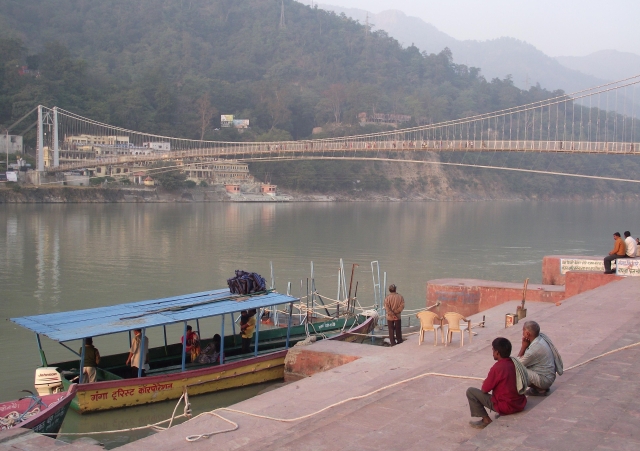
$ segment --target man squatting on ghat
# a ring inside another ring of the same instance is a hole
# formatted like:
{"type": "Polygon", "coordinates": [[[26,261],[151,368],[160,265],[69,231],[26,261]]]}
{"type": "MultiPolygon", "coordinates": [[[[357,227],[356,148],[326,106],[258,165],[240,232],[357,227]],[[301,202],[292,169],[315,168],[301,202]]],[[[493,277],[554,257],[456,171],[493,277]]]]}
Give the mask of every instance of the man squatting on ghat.
{"type": "Polygon", "coordinates": [[[518,357],[520,361],[526,369],[530,387],[526,394],[534,396],[546,396],[556,377],[556,371],[560,376],[563,372],[563,365],[562,360],[557,350],[549,338],[544,334],[540,332],[540,327],[535,321],[526,321],[523,326],[523,332],[522,345],[518,357]]]}
{"type": "Polygon", "coordinates": [[[386,311],[386,316],[389,333],[390,346],[395,346],[393,345],[403,343],[401,327],[401,312],[403,311],[405,304],[403,296],[396,292],[397,289],[395,283],[389,286],[389,293],[384,300],[384,307],[386,311]]]}
{"type": "Polygon", "coordinates": [[[527,385],[525,369],[517,359],[511,358],[512,344],[507,338],[499,337],[492,342],[493,359],[497,361],[490,370],[480,389],[473,387],[468,388],[466,393],[472,417],[482,417],[480,421],[470,421],[470,426],[482,429],[492,422],[484,407],[487,407],[501,415],[507,415],[523,411],[528,401],[524,395],[527,385]]]}

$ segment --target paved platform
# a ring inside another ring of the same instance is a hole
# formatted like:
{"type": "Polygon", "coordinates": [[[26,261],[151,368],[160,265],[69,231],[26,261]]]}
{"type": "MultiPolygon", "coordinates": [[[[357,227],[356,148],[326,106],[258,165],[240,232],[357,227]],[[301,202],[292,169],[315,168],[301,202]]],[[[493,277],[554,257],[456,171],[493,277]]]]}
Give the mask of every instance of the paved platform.
{"type": "MultiPolygon", "coordinates": [[[[470,418],[465,393],[467,386],[480,386],[480,381],[428,376],[399,385],[360,400],[349,402],[307,419],[289,423],[279,422],[227,412],[221,414],[238,423],[238,430],[190,443],[185,442],[185,436],[229,428],[228,424],[214,417],[205,416],[119,448],[123,450],[153,449],[159,451],[180,449],[253,450],[450,450],[571,450],[640,449],[640,409],[636,402],[640,393],[639,347],[611,355],[559,376],[549,397],[530,399],[525,412],[500,418],[480,432],[468,426],[470,418]]],[[[510,302],[473,316],[475,322],[486,316],[486,328],[480,328],[472,343],[460,348],[457,335],[452,346],[433,346],[431,336],[419,347],[416,335],[409,336],[406,342],[393,348],[373,347],[357,354],[360,358],[350,363],[290,384],[235,405],[235,409],[282,418],[298,417],[353,396],[362,395],[428,371],[484,378],[493,363],[490,343],[496,336],[506,336],[518,349],[521,336],[521,327],[504,329],[504,314],[515,311],[516,302],[510,302]]],[[[528,318],[538,321],[560,350],[566,367],[619,347],[640,341],[640,279],[627,278],[578,295],[560,304],[527,302],[528,318]]],[[[328,352],[338,346],[348,352],[350,347],[363,345],[344,343],[319,342],[310,346],[328,352]]]]}
{"type": "Polygon", "coordinates": [[[105,451],[102,446],[97,445],[95,441],[89,438],[81,438],[71,443],[69,443],[32,432],[31,430],[19,428],[11,429],[0,432],[0,451],[40,451],[49,450],[72,451],[105,451]]]}

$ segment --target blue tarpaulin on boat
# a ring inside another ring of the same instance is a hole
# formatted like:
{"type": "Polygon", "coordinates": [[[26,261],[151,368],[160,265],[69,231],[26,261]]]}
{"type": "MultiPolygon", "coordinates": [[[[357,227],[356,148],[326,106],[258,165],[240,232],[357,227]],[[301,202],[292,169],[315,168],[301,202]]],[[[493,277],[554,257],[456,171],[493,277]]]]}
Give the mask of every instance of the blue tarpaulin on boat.
{"type": "Polygon", "coordinates": [[[146,328],[238,312],[242,310],[255,309],[299,301],[294,297],[274,292],[258,295],[233,295],[227,288],[173,297],[88,309],[12,318],[11,321],[34,332],[60,342],[123,332],[138,328],[146,328]]]}

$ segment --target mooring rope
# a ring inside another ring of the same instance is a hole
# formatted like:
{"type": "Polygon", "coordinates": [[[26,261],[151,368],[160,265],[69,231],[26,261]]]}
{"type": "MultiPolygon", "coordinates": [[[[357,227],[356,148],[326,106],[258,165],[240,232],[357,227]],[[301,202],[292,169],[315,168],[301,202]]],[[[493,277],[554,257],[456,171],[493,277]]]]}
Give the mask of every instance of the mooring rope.
{"type": "MultiPolygon", "coordinates": [[[[485,378],[469,376],[455,375],[433,372],[427,372],[419,375],[396,382],[385,386],[365,394],[348,398],[325,407],[317,411],[298,417],[289,419],[273,417],[266,415],[262,415],[229,408],[221,408],[198,415],[194,419],[206,414],[214,414],[218,417],[224,419],[230,423],[231,421],[214,412],[226,411],[253,417],[258,418],[281,422],[294,422],[306,419],[312,417],[330,409],[346,403],[352,401],[363,399],[386,390],[415,380],[429,376],[459,379],[484,381],[485,378]]],[[[565,369],[565,372],[574,369],[598,359],[614,353],[618,352],[640,345],[640,341],[636,343],[619,348],[599,355],[565,369]]],[[[185,437],[186,441],[191,442],[206,438],[222,433],[229,432],[228,431],[216,431],[204,434],[192,435],[185,437]]]]}
{"type": "MultiPolygon", "coordinates": [[[[76,436],[97,435],[115,433],[131,432],[139,430],[152,429],[156,431],[160,431],[168,429],[172,426],[174,420],[181,418],[190,418],[192,414],[191,407],[188,397],[188,393],[185,386],[182,394],[177,403],[170,418],[155,423],[142,426],[114,430],[90,432],[67,433],[59,432],[57,436],[76,436]],[[186,402],[182,414],[176,416],[177,409],[183,400],[186,402]],[[168,427],[162,427],[161,424],[169,423],[168,427]]],[[[55,435],[53,434],[43,434],[46,435],[55,435]]]]}
{"type": "MultiPolygon", "coordinates": [[[[186,441],[192,442],[215,435],[234,431],[239,428],[238,423],[222,416],[217,412],[225,411],[258,418],[281,422],[289,423],[307,419],[338,406],[353,401],[367,398],[381,392],[415,380],[430,376],[457,379],[484,381],[484,378],[471,376],[457,375],[434,372],[427,372],[385,386],[365,394],[351,397],[332,404],[308,414],[293,418],[280,418],[243,411],[226,407],[216,409],[199,414],[191,418],[191,409],[186,388],[178,401],[170,418],[156,423],[143,426],[114,430],[94,432],[72,433],[59,433],[60,436],[78,436],[128,432],[147,429],[152,429],[158,431],[169,429],[175,419],[186,417],[192,420],[207,415],[214,416],[230,424],[231,428],[200,434],[185,436],[186,441]],[[178,407],[183,400],[185,401],[184,413],[180,415],[175,415],[178,407]],[[166,427],[161,427],[166,423],[170,424],[166,427]]],[[[593,361],[620,351],[626,350],[640,345],[640,341],[601,354],[565,369],[565,372],[577,368],[593,361]]]]}
{"type": "Polygon", "coordinates": [[[8,429],[19,424],[19,423],[40,413],[40,407],[36,407],[22,414],[17,411],[12,411],[5,415],[0,417],[0,430],[8,429]]]}

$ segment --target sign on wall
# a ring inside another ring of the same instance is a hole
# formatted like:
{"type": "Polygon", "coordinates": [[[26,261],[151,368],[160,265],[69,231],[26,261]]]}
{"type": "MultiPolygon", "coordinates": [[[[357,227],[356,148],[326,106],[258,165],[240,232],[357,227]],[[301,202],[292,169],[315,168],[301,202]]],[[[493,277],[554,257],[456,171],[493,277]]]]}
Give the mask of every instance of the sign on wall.
{"type": "Polygon", "coordinates": [[[565,274],[569,271],[591,271],[604,272],[604,264],[603,260],[583,259],[560,259],[560,270],[561,274],[565,274]]]}
{"type": "Polygon", "coordinates": [[[616,274],[622,276],[640,276],[640,260],[632,259],[617,259],[616,262],[616,274]]]}

